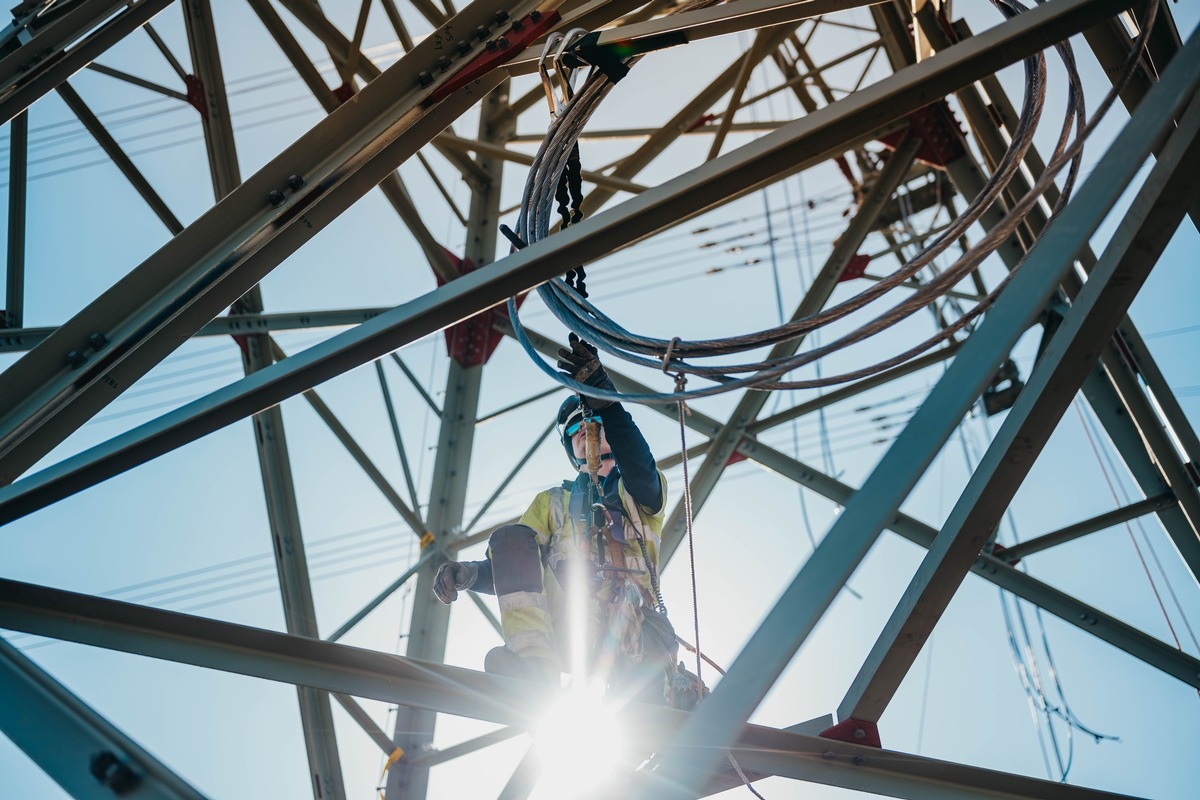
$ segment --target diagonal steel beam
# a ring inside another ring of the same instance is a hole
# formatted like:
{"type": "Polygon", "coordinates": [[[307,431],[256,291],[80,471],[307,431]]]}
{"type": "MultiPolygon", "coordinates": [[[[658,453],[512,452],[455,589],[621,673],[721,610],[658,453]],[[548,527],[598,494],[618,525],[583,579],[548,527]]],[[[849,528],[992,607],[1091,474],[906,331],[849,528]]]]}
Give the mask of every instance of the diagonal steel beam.
{"type": "MultiPolygon", "coordinates": [[[[327,114],[337,109],[343,103],[328,87],[319,72],[268,0],[248,0],[250,5],[327,114]]],[[[417,242],[433,270],[446,281],[454,279],[456,273],[447,253],[423,221],[398,173],[394,172],[383,179],[379,187],[417,242]]]]}
{"type": "Polygon", "coordinates": [[[1096,532],[1102,531],[1128,521],[1153,513],[1176,503],[1174,496],[1168,492],[1151,497],[1059,529],[1005,548],[1003,552],[996,555],[1009,563],[1014,563],[1029,556],[1096,532]]]}
{"type": "MultiPolygon", "coordinates": [[[[249,290],[259,279],[392,171],[404,159],[475,102],[475,93],[494,78],[489,74],[441,102],[431,94],[473,58],[474,51],[459,59],[429,87],[418,86],[416,72],[435,68],[435,37],[428,39],[359,94],[357,102],[342,106],[223,200],[7,371],[0,393],[0,483],[8,483],[207,322],[249,290]],[[67,353],[80,354],[67,362],[67,353]]],[[[470,24],[502,0],[480,0],[460,14],[458,24],[470,24]]]]}
{"type": "Polygon", "coordinates": [[[9,179],[6,254],[6,281],[5,304],[1,317],[4,325],[9,328],[23,328],[27,192],[28,138],[29,121],[27,112],[22,112],[13,119],[10,126],[9,145],[9,179]]]}
{"type": "Polygon", "coordinates": [[[1085,379],[1100,354],[1095,343],[1109,340],[1193,201],[1193,176],[1200,167],[1200,147],[1195,143],[1200,129],[1200,103],[1194,103],[1169,142],[1078,297],[1037,363],[1029,379],[876,642],[839,707],[838,717],[877,723],[938,621],[1085,379]]]}
{"type": "Polygon", "coordinates": [[[203,796],[122,731],[80,699],[5,640],[0,637],[0,730],[52,779],[77,800],[111,800],[114,796],[132,793],[146,800],[203,800],[203,796]]]}
{"type": "MultiPolygon", "coordinates": [[[[365,451],[315,390],[310,389],[303,393],[304,398],[384,497],[419,538],[427,532],[424,523],[414,510],[408,506],[365,451]]],[[[270,343],[276,360],[280,361],[287,357],[273,339],[270,343]]]]}
{"type": "MultiPolygon", "coordinates": [[[[880,108],[888,107],[887,117],[901,117],[926,103],[931,94],[947,92],[1107,15],[1130,0],[1056,0],[822,109],[624,203],[610,211],[584,221],[296,355],[27,479],[18,487],[0,488],[0,521],[12,519],[262,409],[521,292],[564,271],[567,265],[583,263],[801,170],[874,135],[881,123],[880,108]]],[[[114,388],[103,382],[125,364],[118,359],[150,332],[143,327],[161,321],[154,338],[154,361],[171,349],[168,333],[177,333],[183,311],[167,320],[159,316],[164,310],[150,304],[139,318],[122,326],[122,333],[134,341],[102,351],[94,363],[75,370],[61,366],[56,357],[68,344],[87,340],[95,315],[106,314],[115,326],[134,289],[146,290],[133,280],[109,292],[10,369],[0,390],[0,440],[0,480],[16,474],[14,450],[31,436],[36,426],[72,430],[83,421],[77,414],[66,420],[61,412],[87,387],[102,394],[85,398],[98,409],[111,398],[114,388]]],[[[239,277],[250,278],[309,236],[308,229],[296,230],[297,217],[319,226],[333,217],[291,208],[272,231],[280,248],[265,246],[246,259],[255,266],[239,277]]],[[[202,242],[189,236],[196,224],[169,243],[133,274],[144,276],[156,267],[166,272],[168,254],[179,256],[195,277],[207,276],[206,262],[180,248],[202,242]]],[[[255,204],[251,191],[285,170],[278,159],[221,203],[255,204]]],[[[358,104],[348,104],[328,119],[370,108],[368,91],[386,92],[391,83],[380,80],[365,88],[358,104]]],[[[436,114],[421,118],[422,132],[432,137],[436,114]]],[[[41,449],[25,444],[21,453],[27,458],[41,449]]],[[[143,372],[149,367],[139,359],[129,369],[143,372]]],[[[346,184],[338,184],[320,196],[326,199],[346,184]]],[[[185,329],[193,331],[201,326],[194,317],[185,329]]],[[[270,217],[259,210],[251,224],[270,217]]],[[[356,182],[357,198],[367,188],[356,182]]],[[[324,121],[312,133],[324,132],[324,121]]]]}
{"type": "MultiPolygon", "coordinates": [[[[838,241],[791,318],[795,321],[820,312],[837,286],[840,276],[867,236],[874,228],[878,218],[909,171],[922,140],[910,131],[895,150],[860,206],[856,215],[838,241]]],[[[716,486],[739,442],[769,400],[770,392],[748,390],[739,401],[727,422],[713,440],[705,459],[692,480],[690,489],[692,514],[698,514],[716,486]]],[[[682,500],[671,513],[662,531],[661,557],[665,564],[671,558],[681,542],[686,529],[686,510],[682,500]]],[[[795,355],[806,337],[802,336],[774,345],[766,360],[795,355]]]]}
{"type": "Polygon", "coordinates": [[[171,0],[135,0],[131,2],[108,0],[91,0],[80,4],[36,34],[0,61],[0,124],[7,122],[66,80],[116,43],[146,23],[170,4],[171,0]]]}
{"type": "Polygon", "coordinates": [[[173,235],[177,235],[184,227],[149,182],[78,94],[65,80],[57,89],[57,93],[84,127],[93,137],[105,153],[113,162],[154,213],[173,235]]]}
{"type": "MultiPolygon", "coordinates": [[[[459,668],[49,588],[0,578],[0,627],[275,681],[307,685],[326,691],[396,703],[411,703],[448,713],[529,729],[561,693],[548,687],[459,668]]],[[[917,800],[1029,800],[1105,800],[1124,796],[821,738],[804,732],[743,724],[734,733],[733,749],[741,765],[753,771],[917,800]]],[[[617,722],[633,747],[656,750],[689,716],[684,712],[636,703],[617,710],[617,722]]]]}
{"type": "MultiPolygon", "coordinates": [[[[1200,36],[1188,45],[1193,64],[1169,72],[1119,134],[1059,221],[1038,240],[1026,265],[1014,278],[925,401],[783,594],[728,671],[720,686],[681,730],[664,757],[656,784],[663,797],[686,797],[695,789],[694,772],[712,765],[718,754],[694,749],[700,739],[713,742],[708,732],[726,730],[745,721],[780,675],[911,490],[1019,338],[1045,306],[1063,276],[1074,265],[1074,255],[1119,199],[1149,152],[1150,143],[1163,133],[1193,94],[1200,77],[1200,36]]],[[[999,28],[1034,22],[1028,14],[1022,14],[999,28]]],[[[922,63],[927,64],[954,51],[953,47],[922,63]]],[[[997,28],[973,39],[979,43],[997,28]]]]}
{"type": "MultiPolygon", "coordinates": [[[[352,42],[346,37],[326,18],[317,4],[300,0],[283,0],[283,5],[314,35],[324,44],[336,61],[347,62],[353,57],[352,42]]],[[[483,185],[488,176],[473,161],[464,155],[444,148],[438,148],[442,155],[461,172],[465,180],[473,186],[483,185]]],[[[381,73],[371,60],[359,54],[356,59],[357,73],[365,82],[370,83],[377,79],[381,73]]],[[[444,31],[431,38],[438,42],[436,50],[448,49],[448,44],[440,41],[440,36],[454,39],[454,31],[469,32],[467,38],[473,35],[474,27],[463,24],[445,26],[444,31]]],[[[471,26],[481,21],[489,30],[496,22],[491,13],[475,14],[469,8],[464,11],[463,17],[471,16],[471,26]]],[[[513,16],[520,16],[520,12],[513,9],[504,9],[513,16]]],[[[441,27],[440,23],[434,23],[436,29],[441,27]]],[[[436,65],[430,74],[436,74],[436,65]]]]}
{"type": "MultiPolygon", "coordinates": [[[[319,631],[282,411],[277,405],[254,415],[252,422],[285,622],[289,633],[317,638],[319,631]]],[[[241,178],[221,59],[209,0],[183,0],[183,13],[195,86],[215,200],[220,201],[240,186],[241,178]]],[[[297,687],[301,727],[315,799],[343,800],[346,796],[329,695],[309,687],[297,687]]],[[[274,363],[279,354],[273,351],[273,341],[268,334],[257,333],[235,338],[240,344],[244,373],[250,375],[274,363]]],[[[262,291],[257,284],[232,304],[234,313],[257,314],[263,311],[262,291]]]]}
{"type": "MultiPolygon", "coordinates": [[[[1082,631],[1092,635],[1187,684],[1200,688],[1200,659],[1190,656],[1099,610],[1014,568],[1005,561],[988,555],[981,555],[972,569],[976,575],[1053,614],[1082,631]]],[[[857,490],[779,451],[753,439],[745,438],[738,445],[737,452],[765,468],[823,496],[843,507],[850,503],[857,490]]],[[[919,546],[929,549],[937,536],[938,530],[904,513],[898,513],[887,525],[892,531],[919,546]]],[[[696,409],[690,409],[683,422],[693,431],[712,437],[722,428],[722,423],[696,409]]],[[[629,393],[651,393],[653,388],[611,369],[609,373],[620,390],[629,393]]],[[[531,341],[544,355],[553,356],[559,346],[548,338],[527,330],[531,341]]],[[[670,404],[651,407],[664,416],[678,421],[677,405],[670,404]]]]}
{"type": "MultiPolygon", "coordinates": [[[[1159,519],[1196,575],[1200,554],[1192,544],[1200,517],[1200,497],[1195,494],[1196,468],[1188,469],[1162,432],[1156,418],[1161,410],[1183,444],[1190,460],[1200,465],[1200,442],[1129,317],[1119,327],[1121,345],[1102,357],[1103,367],[1087,378],[1083,390],[1129,470],[1147,495],[1157,494],[1169,485],[1181,487],[1184,505],[1167,505],[1158,510],[1159,519]],[[1128,370],[1137,369],[1158,402],[1153,404],[1128,370]]],[[[981,79],[991,104],[986,107],[972,86],[957,93],[962,106],[990,163],[998,161],[1006,145],[995,133],[995,115],[1012,136],[1018,124],[1018,115],[995,74],[981,79]]],[[[928,5],[917,11],[916,18],[930,43],[939,49],[953,45],[954,40],[928,5]]],[[[970,192],[980,179],[978,170],[964,158],[949,171],[961,190],[970,192]]],[[[1178,36],[1169,29],[1169,16],[1160,15],[1161,27],[1157,23],[1151,37],[1153,43],[1159,35],[1173,43],[1164,47],[1173,53],[1178,36]]],[[[1020,261],[1021,249],[1012,238],[998,252],[1010,268],[1020,261]]],[[[1024,159],[1032,176],[1043,174],[1045,165],[1035,148],[1030,148],[1024,159]]],[[[1043,228],[1047,217],[1040,207],[1035,207],[1024,221],[1035,233],[1043,228]]],[[[1074,273],[1067,274],[1062,290],[1070,297],[1079,291],[1080,280],[1074,273]]],[[[1077,256],[1085,273],[1095,264],[1095,256],[1087,246],[1077,256]]],[[[968,37],[972,34],[964,19],[951,26],[956,36],[968,37]]],[[[1052,183],[1045,192],[1046,201],[1053,204],[1059,200],[1059,190],[1052,183]]],[[[1020,173],[1012,182],[1020,194],[1029,184],[1020,173]]],[[[1120,22],[1113,20],[1087,30],[1089,36],[1120,22]]],[[[984,223],[994,224],[994,211],[984,215],[984,223]]],[[[1133,92],[1138,103],[1145,88],[1133,92]]]]}
{"type": "MultiPolygon", "coordinates": [[[[731,88],[745,62],[745,58],[739,58],[724,71],[631,154],[623,158],[618,166],[609,175],[624,180],[631,180],[646,166],[658,156],[662,154],[675,139],[697,122],[704,113],[731,88]]],[[[598,187],[585,198],[581,208],[586,218],[605,204],[617,192],[603,187],[598,187]]],[[[763,47],[759,51],[769,53],[785,39],[788,31],[776,29],[756,33],[756,41],[763,40],[763,47]]]]}

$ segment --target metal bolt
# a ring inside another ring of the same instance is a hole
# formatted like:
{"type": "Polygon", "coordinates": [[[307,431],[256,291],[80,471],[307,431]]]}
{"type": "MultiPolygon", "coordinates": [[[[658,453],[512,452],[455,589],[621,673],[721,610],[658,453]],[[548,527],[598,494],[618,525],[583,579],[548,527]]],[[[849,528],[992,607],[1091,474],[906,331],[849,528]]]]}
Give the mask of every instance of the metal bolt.
{"type": "Polygon", "coordinates": [[[88,340],[91,347],[95,350],[99,350],[105,347],[109,343],[107,338],[103,333],[95,332],[89,336],[88,340]]]}
{"type": "Polygon", "coordinates": [[[507,49],[511,46],[509,41],[506,37],[502,36],[496,40],[498,46],[502,49],[507,49]]]}
{"type": "Polygon", "coordinates": [[[486,26],[480,25],[475,30],[475,36],[481,41],[486,40],[490,34],[489,30],[486,26]]]}
{"type": "Polygon", "coordinates": [[[134,789],[141,780],[126,764],[122,763],[114,753],[106,750],[92,756],[89,762],[89,772],[103,785],[112,789],[115,794],[122,795],[134,789]]]}
{"type": "Polygon", "coordinates": [[[433,83],[434,79],[432,75],[427,71],[420,71],[417,76],[418,83],[422,88],[427,87],[433,83]]]}
{"type": "Polygon", "coordinates": [[[84,365],[87,360],[87,356],[79,350],[73,350],[67,353],[66,359],[69,366],[73,369],[77,369],[84,365]]]}
{"type": "Polygon", "coordinates": [[[287,181],[288,185],[293,192],[298,191],[306,185],[305,181],[299,174],[292,174],[287,181]]]}
{"type": "Polygon", "coordinates": [[[444,71],[450,67],[453,61],[447,56],[443,55],[438,57],[436,61],[438,68],[444,71]]]}
{"type": "Polygon", "coordinates": [[[457,52],[461,55],[467,55],[471,49],[471,45],[467,41],[463,40],[459,40],[456,45],[457,52]]]}
{"type": "Polygon", "coordinates": [[[1078,615],[1078,619],[1084,622],[1087,618],[1087,614],[1081,611],[1078,615]]]}
{"type": "Polygon", "coordinates": [[[500,10],[495,13],[494,18],[497,24],[502,24],[509,19],[509,15],[505,10],[500,10]]]}
{"type": "Polygon", "coordinates": [[[859,766],[864,766],[867,761],[865,757],[860,755],[856,755],[853,759],[854,765],[859,766]]]}
{"type": "Polygon", "coordinates": [[[835,752],[831,750],[827,750],[822,753],[822,758],[826,760],[833,760],[835,757],[835,752]]]}
{"type": "Polygon", "coordinates": [[[541,12],[536,10],[530,11],[529,18],[530,20],[535,23],[540,21],[543,16],[541,12]]]}
{"type": "Polygon", "coordinates": [[[518,18],[517,20],[513,20],[512,25],[512,31],[519,31],[523,30],[524,24],[518,18]]]}
{"type": "Polygon", "coordinates": [[[497,45],[496,41],[490,40],[485,44],[485,49],[489,51],[494,51],[497,49],[497,45]]]}
{"type": "Polygon", "coordinates": [[[282,192],[278,190],[271,190],[268,194],[267,199],[271,206],[277,208],[285,203],[285,198],[282,192]]]}
{"type": "Polygon", "coordinates": [[[862,727],[858,727],[854,729],[852,734],[854,739],[862,739],[866,737],[866,732],[862,727]]]}

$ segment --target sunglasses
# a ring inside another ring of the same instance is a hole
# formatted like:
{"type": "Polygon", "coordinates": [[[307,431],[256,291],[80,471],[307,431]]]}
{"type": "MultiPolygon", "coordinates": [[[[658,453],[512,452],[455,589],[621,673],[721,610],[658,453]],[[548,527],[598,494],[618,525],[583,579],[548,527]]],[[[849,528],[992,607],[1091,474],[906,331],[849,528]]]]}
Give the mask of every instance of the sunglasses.
{"type": "MultiPolygon", "coordinates": [[[[581,419],[570,424],[565,430],[564,436],[568,438],[573,436],[579,431],[583,424],[583,420],[581,419]]],[[[595,415],[590,419],[597,423],[602,423],[601,416],[595,415]]]]}

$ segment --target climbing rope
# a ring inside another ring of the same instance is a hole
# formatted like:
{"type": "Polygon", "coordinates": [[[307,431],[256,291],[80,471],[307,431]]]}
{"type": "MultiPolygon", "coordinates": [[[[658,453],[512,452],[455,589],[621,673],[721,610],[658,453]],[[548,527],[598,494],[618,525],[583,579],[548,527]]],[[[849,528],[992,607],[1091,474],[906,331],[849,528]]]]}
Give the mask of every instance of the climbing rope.
{"type": "MultiPolygon", "coordinates": [[[[1069,76],[1067,113],[1048,165],[1031,190],[1014,204],[1003,220],[945,270],[886,312],[833,341],[792,356],[742,364],[699,365],[697,359],[741,353],[800,337],[858,311],[916,275],[961,238],[996,200],[1019,170],[1041,116],[1046,89],[1046,65],[1042,53],[1024,60],[1027,93],[1008,148],[979,195],[971,201],[960,216],[898,270],[862,292],[820,312],[764,331],[710,340],[680,340],[675,344],[672,365],[677,372],[705,378],[715,384],[678,393],[621,394],[587,387],[589,394],[603,400],[661,403],[684,401],[742,388],[799,389],[834,385],[873,375],[900,364],[944,342],[974,323],[993,303],[1022,265],[1024,260],[977,305],[921,343],[890,358],[862,368],[806,380],[783,380],[787,373],[885,331],[948,292],[1009,238],[1061,171],[1066,170],[1063,190],[1048,218],[1053,221],[1066,205],[1079,171],[1083,146],[1131,75],[1157,11],[1157,0],[1148,4],[1133,47],[1120,74],[1091,120],[1085,118],[1082,90],[1069,42],[1055,46],[1069,76]]],[[[514,239],[525,246],[549,236],[556,193],[584,126],[615,84],[605,72],[593,66],[581,88],[555,113],[525,183],[514,239]]],[[[540,298],[562,323],[608,353],[634,364],[655,368],[671,342],[630,332],[607,316],[576,289],[557,277],[537,288],[540,298]]],[[[580,384],[562,376],[538,356],[521,326],[514,298],[509,300],[509,312],[519,341],[542,371],[573,391],[585,390],[580,384]]],[[[1006,17],[1020,13],[1026,7],[1015,0],[992,0],[1006,17]]],[[[627,68],[639,60],[635,57],[622,62],[627,68]]]]}

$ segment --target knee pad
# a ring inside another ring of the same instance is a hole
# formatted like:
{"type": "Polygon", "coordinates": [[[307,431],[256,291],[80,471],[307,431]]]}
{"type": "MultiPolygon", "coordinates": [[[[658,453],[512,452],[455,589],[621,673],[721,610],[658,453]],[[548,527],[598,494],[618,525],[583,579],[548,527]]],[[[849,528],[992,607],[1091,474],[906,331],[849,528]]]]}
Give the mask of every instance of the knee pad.
{"type": "Polygon", "coordinates": [[[519,592],[543,592],[543,586],[541,556],[535,533],[530,527],[519,525],[509,525],[496,530],[489,539],[489,555],[492,563],[494,587],[497,595],[519,592]]]}

